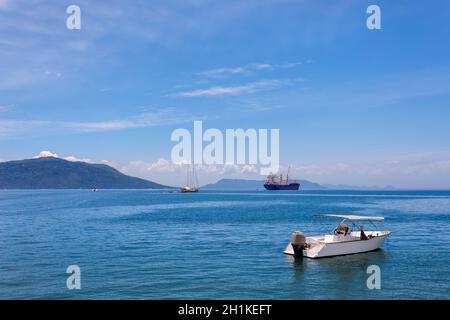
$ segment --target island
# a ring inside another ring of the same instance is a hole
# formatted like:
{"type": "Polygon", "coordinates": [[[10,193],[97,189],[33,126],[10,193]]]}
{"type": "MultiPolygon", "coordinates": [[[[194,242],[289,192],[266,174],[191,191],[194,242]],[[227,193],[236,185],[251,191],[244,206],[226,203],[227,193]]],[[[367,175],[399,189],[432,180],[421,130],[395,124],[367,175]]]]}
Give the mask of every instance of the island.
{"type": "Polygon", "coordinates": [[[95,164],[78,161],[70,161],[55,157],[43,157],[39,158],[11,161],[0,162],[0,189],[165,189],[170,187],[143,179],[126,175],[106,164],[95,164]]]}

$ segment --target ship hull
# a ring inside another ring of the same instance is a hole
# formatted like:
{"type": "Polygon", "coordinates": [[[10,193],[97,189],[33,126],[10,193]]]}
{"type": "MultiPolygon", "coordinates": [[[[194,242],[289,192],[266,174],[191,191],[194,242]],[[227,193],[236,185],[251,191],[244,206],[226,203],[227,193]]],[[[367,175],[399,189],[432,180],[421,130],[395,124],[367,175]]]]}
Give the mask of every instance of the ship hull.
{"type": "Polygon", "coordinates": [[[287,185],[271,184],[264,184],[265,189],[268,190],[298,190],[300,185],[301,184],[296,183],[292,183],[287,185]]]}
{"type": "Polygon", "coordinates": [[[182,187],[181,189],[180,187],[180,192],[183,193],[188,193],[197,192],[199,191],[198,188],[192,187],[182,187]]]}

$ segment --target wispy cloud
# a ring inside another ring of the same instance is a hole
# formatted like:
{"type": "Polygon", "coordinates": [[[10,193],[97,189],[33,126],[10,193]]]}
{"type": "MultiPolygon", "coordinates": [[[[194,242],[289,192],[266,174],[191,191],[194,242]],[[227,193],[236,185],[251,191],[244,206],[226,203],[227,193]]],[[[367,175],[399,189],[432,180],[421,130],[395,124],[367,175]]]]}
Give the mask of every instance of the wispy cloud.
{"type": "Polygon", "coordinates": [[[216,76],[231,75],[244,74],[256,71],[267,70],[288,69],[296,67],[302,63],[291,63],[279,64],[257,63],[251,63],[253,64],[248,64],[244,66],[231,67],[227,67],[212,69],[204,71],[198,73],[198,75],[205,76],[216,76]]]}
{"type": "Polygon", "coordinates": [[[46,0],[0,0],[0,83],[0,90],[13,90],[58,80],[54,78],[43,78],[42,73],[51,68],[57,66],[55,72],[75,77],[89,65],[96,66],[98,61],[106,55],[113,60],[124,47],[116,46],[116,42],[102,41],[112,36],[116,39],[148,44],[156,44],[169,47],[176,45],[188,38],[210,36],[225,29],[229,22],[237,17],[251,15],[259,4],[259,1],[251,0],[245,2],[234,0],[223,2],[215,2],[192,0],[178,1],[153,0],[151,6],[135,0],[124,6],[121,0],[112,0],[107,3],[99,1],[78,0],[76,4],[81,7],[83,20],[82,29],[78,31],[70,31],[65,28],[66,13],[64,5],[55,5],[54,1],[46,0]]]}
{"type": "Polygon", "coordinates": [[[120,120],[116,119],[100,121],[81,122],[59,121],[27,120],[20,120],[14,119],[4,120],[0,120],[0,138],[20,137],[35,133],[39,130],[39,134],[67,132],[69,133],[86,132],[95,132],[132,129],[159,126],[170,125],[180,123],[190,122],[196,119],[205,119],[205,116],[187,115],[179,110],[174,108],[166,108],[160,111],[146,112],[120,120]]]}
{"type": "Polygon", "coordinates": [[[4,113],[9,111],[11,110],[13,106],[11,105],[0,105],[0,113],[4,113]]]}
{"type": "Polygon", "coordinates": [[[114,120],[91,122],[69,122],[63,123],[64,127],[77,131],[86,132],[104,131],[128,129],[149,127],[179,123],[189,121],[194,118],[183,115],[174,108],[169,108],[159,111],[147,112],[122,120],[114,120]]]}
{"type": "Polygon", "coordinates": [[[282,85],[286,83],[286,80],[266,80],[254,82],[236,86],[217,86],[211,87],[204,89],[198,89],[190,91],[182,92],[175,95],[185,97],[199,97],[232,95],[247,94],[252,93],[263,90],[268,90],[273,89],[282,85]]]}
{"type": "MultiPolygon", "coordinates": [[[[175,94],[169,94],[169,96],[192,97],[204,97],[232,95],[249,94],[265,90],[269,90],[289,84],[299,80],[303,81],[302,77],[294,79],[281,79],[255,80],[255,81],[242,84],[224,84],[212,86],[207,88],[195,89],[188,91],[179,92],[175,94]]],[[[197,75],[205,77],[222,78],[227,77],[229,81],[231,77],[235,75],[253,75],[252,79],[259,75],[258,71],[289,69],[294,68],[301,64],[299,61],[294,63],[271,64],[269,63],[253,63],[242,66],[232,67],[225,67],[212,69],[199,72],[197,75]]],[[[202,79],[208,82],[212,79],[202,79]]]]}
{"type": "Polygon", "coordinates": [[[148,122],[137,120],[139,121],[129,120],[112,120],[108,121],[88,122],[70,122],[64,123],[65,127],[79,131],[89,132],[98,131],[104,131],[126,129],[144,127],[152,125],[148,122]]]}
{"type": "Polygon", "coordinates": [[[45,127],[49,125],[49,121],[33,120],[11,120],[0,120],[0,138],[8,137],[13,136],[25,134],[45,127]]]}

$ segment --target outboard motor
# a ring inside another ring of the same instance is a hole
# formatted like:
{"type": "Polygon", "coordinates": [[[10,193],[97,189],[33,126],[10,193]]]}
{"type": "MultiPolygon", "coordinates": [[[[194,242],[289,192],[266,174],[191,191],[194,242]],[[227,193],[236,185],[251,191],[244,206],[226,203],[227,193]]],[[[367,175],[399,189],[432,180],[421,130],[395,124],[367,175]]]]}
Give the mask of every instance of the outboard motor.
{"type": "Polygon", "coordinates": [[[292,234],[291,239],[291,244],[293,248],[294,252],[295,257],[303,257],[303,250],[306,249],[306,238],[303,232],[297,231],[296,231],[292,234]]]}

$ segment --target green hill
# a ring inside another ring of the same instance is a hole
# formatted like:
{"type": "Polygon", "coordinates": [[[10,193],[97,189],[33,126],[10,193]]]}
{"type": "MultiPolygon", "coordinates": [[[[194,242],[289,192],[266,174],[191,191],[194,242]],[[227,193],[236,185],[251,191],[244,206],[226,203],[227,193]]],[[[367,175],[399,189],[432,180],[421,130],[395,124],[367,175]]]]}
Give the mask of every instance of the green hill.
{"type": "Polygon", "coordinates": [[[75,162],[53,157],[45,157],[41,158],[4,162],[0,163],[0,189],[89,189],[93,188],[106,189],[150,189],[169,188],[154,182],[134,177],[128,176],[109,166],[104,164],[92,164],[84,162],[75,162]]]}

